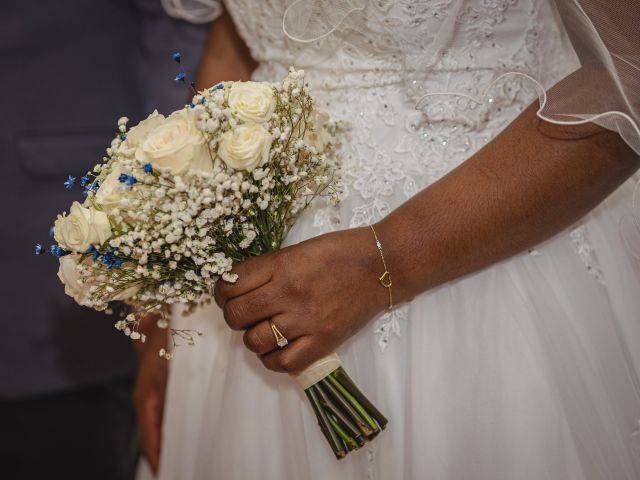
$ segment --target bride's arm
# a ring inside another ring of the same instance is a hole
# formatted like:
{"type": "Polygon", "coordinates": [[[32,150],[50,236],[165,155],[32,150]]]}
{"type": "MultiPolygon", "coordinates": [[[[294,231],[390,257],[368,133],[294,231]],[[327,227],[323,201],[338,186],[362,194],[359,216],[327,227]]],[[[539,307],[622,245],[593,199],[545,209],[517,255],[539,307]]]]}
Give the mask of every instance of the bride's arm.
{"type": "Polygon", "coordinates": [[[594,125],[558,126],[541,120],[536,116],[537,101],[507,127],[501,134],[466,162],[404,204],[381,222],[377,229],[394,276],[394,285],[399,299],[406,300],[423,291],[496,262],[528,248],[556,234],[591,210],[634,172],[640,164],[639,159],[617,134],[594,125]]]}
{"type": "MultiPolygon", "coordinates": [[[[592,124],[564,127],[542,121],[536,116],[537,101],[507,127],[501,134],[466,162],[401,206],[376,226],[392,278],[394,300],[398,303],[445,282],[475,271],[526,249],[558,233],[598,204],[638,168],[640,160],[618,135],[592,124]]],[[[268,368],[280,371],[297,371],[331,351],[388,305],[387,291],[377,281],[383,269],[370,228],[359,228],[323,235],[275,253],[255,258],[235,267],[239,277],[236,285],[218,281],[215,300],[224,308],[225,317],[231,328],[247,330],[244,337],[247,347],[258,354],[268,368]],[[293,341],[282,350],[277,350],[269,324],[262,320],[272,318],[284,335],[293,341]]]]}
{"type": "Polygon", "coordinates": [[[256,65],[244,41],[240,38],[228,13],[226,11],[212,24],[200,63],[196,79],[196,84],[198,89],[210,87],[222,81],[237,80],[249,80],[256,65]]]}

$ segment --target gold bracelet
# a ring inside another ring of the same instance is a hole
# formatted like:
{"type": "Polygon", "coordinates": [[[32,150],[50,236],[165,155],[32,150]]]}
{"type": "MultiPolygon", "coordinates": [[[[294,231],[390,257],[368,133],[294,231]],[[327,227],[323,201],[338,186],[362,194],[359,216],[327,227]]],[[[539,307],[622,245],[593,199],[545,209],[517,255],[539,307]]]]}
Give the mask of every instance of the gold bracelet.
{"type": "Polygon", "coordinates": [[[391,275],[388,269],[383,252],[381,243],[379,239],[373,226],[374,225],[369,224],[375,238],[377,248],[380,254],[381,259],[385,270],[383,274],[379,278],[379,282],[383,287],[387,288],[389,296],[389,309],[393,309],[393,299],[391,287],[392,283],[391,275]]]}

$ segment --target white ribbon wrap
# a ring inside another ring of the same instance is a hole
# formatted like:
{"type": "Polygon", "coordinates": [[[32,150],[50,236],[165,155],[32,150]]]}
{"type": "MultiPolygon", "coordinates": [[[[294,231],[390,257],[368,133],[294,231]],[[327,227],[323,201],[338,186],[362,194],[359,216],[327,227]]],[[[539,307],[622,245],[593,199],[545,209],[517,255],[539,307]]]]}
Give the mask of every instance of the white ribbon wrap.
{"type": "Polygon", "coordinates": [[[318,382],[341,366],[341,361],[338,355],[335,352],[318,360],[301,372],[294,374],[290,374],[303,391],[305,390],[318,382]]]}

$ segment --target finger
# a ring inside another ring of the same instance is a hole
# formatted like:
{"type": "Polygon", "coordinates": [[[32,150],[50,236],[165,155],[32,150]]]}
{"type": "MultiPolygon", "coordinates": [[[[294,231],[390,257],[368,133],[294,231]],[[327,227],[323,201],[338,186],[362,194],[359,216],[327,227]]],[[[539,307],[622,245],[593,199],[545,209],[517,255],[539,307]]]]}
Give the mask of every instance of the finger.
{"type": "Polygon", "coordinates": [[[302,336],[283,348],[259,357],[266,368],[277,372],[294,373],[302,371],[309,365],[323,356],[323,354],[316,350],[311,336],[302,336]]]}
{"type": "MultiPolygon", "coordinates": [[[[261,321],[253,327],[246,331],[243,336],[243,340],[246,347],[251,351],[260,355],[263,355],[279,349],[275,334],[272,329],[269,321],[261,321]]],[[[300,332],[296,330],[296,325],[291,322],[287,322],[285,315],[279,315],[272,320],[278,329],[289,342],[292,342],[301,336],[300,332]]]]}
{"type": "Polygon", "coordinates": [[[155,426],[155,413],[153,407],[147,406],[144,410],[141,425],[141,440],[143,452],[147,460],[152,471],[156,474],[159,466],[159,440],[157,439],[159,434],[155,426]]]}
{"type": "Polygon", "coordinates": [[[267,284],[243,295],[232,298],[226,301],[223,308],[224,317],[229,327],[235,330],[240,330],[249,328],[261,321],[268,318],[272,318],[280,312],[278,299],[281,297],[281,292],[277,291],[269,284],[267,284]]]}
{"type": "Polygon", "coordinates": [[[275,258],[277,252],[271,252],[248,260],[233,267],[232,273],[239,275],[237,281],[234,283],[227,282],[221,279],[217,281],[214,291],[214,297],[218,305],[222,308],[227,300],[247,293],[267,283],[271,280],[274,268],[275,258]]]}
{"type": "Polygon", "coordinates": [[[155,395],[151,395],[146,400],[141,412],[140,431],[141,429],[141,441],[144,454],[152,471],[156,474],[159,469],[161,433],[162,409],[161,403],[155,395]]]}

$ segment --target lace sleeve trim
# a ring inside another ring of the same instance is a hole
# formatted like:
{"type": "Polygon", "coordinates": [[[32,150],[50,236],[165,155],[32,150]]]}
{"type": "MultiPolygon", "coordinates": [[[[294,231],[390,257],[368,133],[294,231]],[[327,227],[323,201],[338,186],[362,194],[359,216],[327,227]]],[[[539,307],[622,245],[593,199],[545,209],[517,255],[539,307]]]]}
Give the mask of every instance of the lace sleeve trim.
{"type": "Polygon", "coordinates": [[[222,14],[223,6],[220,0],[161,0],[162,6],[165,11],[169,16],[192,23],[201,24],[212,22],[222,14]]]}

